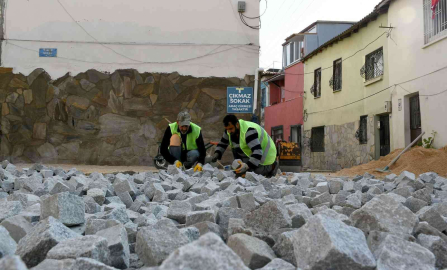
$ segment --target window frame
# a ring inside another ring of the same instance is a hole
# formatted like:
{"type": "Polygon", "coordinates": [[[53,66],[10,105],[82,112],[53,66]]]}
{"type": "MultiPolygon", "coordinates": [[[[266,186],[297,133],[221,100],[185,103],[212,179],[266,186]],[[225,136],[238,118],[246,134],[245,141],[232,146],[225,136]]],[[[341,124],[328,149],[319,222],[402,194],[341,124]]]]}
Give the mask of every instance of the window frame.
{"type": "Polygon", "coordinates": [[[271,127],[271,134],[272,140],[276,143],[277,138],[275,137],[278,135],[280,134],[274,134],[274,132],[280,130],[282,131],[281,136],[281,140],[284,140],[284,132],[283,125],[279,125],[281,126],[277,126],[271,127]]]}
{"type": "Polygon", "coordinates": [[[320,98],[321,96],[321,87],[322,73],[322,69],[320,68],[314,70],[314,98],[320,98]],[[317,81],[317,74],[319,74],[318,80],[318,84],[317,81]]]}
{"type": "Polygon", "coordinates": [[[325,145],[324,141],[325,135],[325,126],[320,126],[318,127],[313,127],[311,130],[311,152],[325,152],[325,145]],[[316,134],[315,134],[317,131],[322,132],[322,136],[320,135],[322,137],[322,141],[318,144],[320,145],[316,145],[316,141],[315,138],[316,134]]]}
{"type": "Polygon", "coordinates": [[[333,61],[333,92],[338,92],[342,90],[342,62],[343,64],[342,58],[336,59],[338,60],[333,61]],[[339,89],[336,89],[336,74],[337,62],[341,62],[339,64],[340,68],[339,77],[340,84],[339,82],[339,89]]]}
{"type": "Polygon", "coordinates": [[[431,0],[423,0],[422,3],[423,12],[424,36],[424,45],[431,44],[429,43],[435,42],[447,36],[447,0],[441,0],[439,1],[435,10],[435,18],[433,18],[433,12],[431,8],[431,0]]]}
{"type": "Polygon", "coordinates": [[[373,51],[366,55],[365,56],[365,82],[368,82],[377,78],[378,78],[384,74],[384,56],[383,47],[381,47],[373,51]],[[380,51],[381,51],[381,74],[378,74],[375,67],[376,63],[372,64],[374,65],[373,77],[368,77],[368,67],[370,60],[374,54],[375,54],[380,51]]]}

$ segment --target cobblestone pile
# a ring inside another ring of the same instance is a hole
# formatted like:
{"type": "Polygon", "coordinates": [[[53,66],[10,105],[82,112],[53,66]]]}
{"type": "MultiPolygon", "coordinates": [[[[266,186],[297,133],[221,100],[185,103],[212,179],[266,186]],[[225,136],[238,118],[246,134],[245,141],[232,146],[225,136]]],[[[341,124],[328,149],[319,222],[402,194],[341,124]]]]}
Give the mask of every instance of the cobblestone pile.
{"type": "Polygon", "coordinates": [[[134,269],[155,270],[178,269],[351,269],[441,269],[447,266],[447,179],[432,173],[425,173],[418,176],[405,171],[398,175],[388,175],[383,180],[367,174],[349,179],[345,177],[332,178],[306,173],[281,173],[269,179],[249,172],[244,178],[238,178],[232,173],[205,165],[203,172],[183,171],[171,165],[166,171],[126,174],[106,174],[94,173],[87,176],[73,168],[68,171],[36,164],[28,169],[20,170],[5,160],[0,167],[0,269],[102,269],[134,269]]]}

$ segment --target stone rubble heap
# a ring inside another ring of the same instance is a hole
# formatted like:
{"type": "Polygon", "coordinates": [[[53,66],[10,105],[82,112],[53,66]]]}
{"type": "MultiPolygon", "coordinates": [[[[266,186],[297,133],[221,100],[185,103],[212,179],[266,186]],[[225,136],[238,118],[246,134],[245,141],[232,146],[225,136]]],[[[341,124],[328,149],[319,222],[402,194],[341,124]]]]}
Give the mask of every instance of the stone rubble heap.
{"type": "Polygon", "coordinates": [[[447,179],[432,173],[425,173],[418,176],[408,172],[379,179],[367,174],[349,179],[345,177],[332,178],[306,173],[285,173],[269,179],[249,172],[245,178],[236,178],[234,174],[205,165],[202,172],[182,171],[171,165],[166,171],[126,174],[106,174],[94,173],[87,176],[75,169],[66,171],[37,164],[30,168],[19,171],[14,165],[5,160],[0,166],[0,269],[16,270],[29,269],[37,270],[50,269],[95,269],[99,270],[122,269],[164,270],[171,269],[265,269],[439,269],[447,267],[447,179]]]}

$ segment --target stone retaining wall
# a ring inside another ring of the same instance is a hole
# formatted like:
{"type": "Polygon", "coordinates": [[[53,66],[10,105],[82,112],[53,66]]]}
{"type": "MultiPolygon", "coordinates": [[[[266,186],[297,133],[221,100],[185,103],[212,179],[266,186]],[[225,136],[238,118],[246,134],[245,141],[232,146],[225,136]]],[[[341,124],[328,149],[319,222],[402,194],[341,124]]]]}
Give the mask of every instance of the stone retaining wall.
{"type": "MultiPolygon", "coordinates": [[[[150,73],[141,74],[134,70],[118,70],[111,74],[107,74],[94,70],[88,70],[73,77],[68,74],[53,81],[43,69],[37,69],[27,76],[12,73],[10,69],[3,68],[0,72],[1,141],[0,160],[8,159],[16,163],[40,162],[49,163],[63,163],[105,165],[151,165],[157,152],[158,145],[168,124],[165,118],[174,121],[181,110],[188,110],[194,122],[202,127],[205,141],[220,139],[223,131],[222,119],[226,114],[226,87],[231,86],[254,86],[254,76],[246,76],[242,79],[238,78],[197,78],[189,76],[181,76],[177,73],[164,74],[150,73]]],[[[242,118],[250,120],[251,115],[238,115],[242,118]]]]}
{"type": "Polygon", "coordinates": [[[330,170],[335,171],[369,162],[375,157],[375,153],[374,116],[368,116],[367,137],[367,144],[360,144],[358,139],[354,136],[359,126],[359,121],[348,123],[341,125],[335,125],[325,126],[325,137],[324,142],[325,148],[325,152],[311,152],[310,141],[311,143],[311,130],[304,131],[303,138],[303,148],[302,153],[303,163],[303,167],[312,170],[330,170]]]}

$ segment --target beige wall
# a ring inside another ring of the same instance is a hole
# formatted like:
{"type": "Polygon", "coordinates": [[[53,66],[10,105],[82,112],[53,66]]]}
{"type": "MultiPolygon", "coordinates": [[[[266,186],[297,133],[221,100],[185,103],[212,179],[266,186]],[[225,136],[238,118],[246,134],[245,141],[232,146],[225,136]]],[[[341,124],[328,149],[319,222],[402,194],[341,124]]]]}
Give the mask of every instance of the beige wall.
{"type": "MultiPolygon", "coordinates": [[[[326,112],[313,114],[315,112],[338,107],[361,99],[388,87],[388,63],[386,60],[388,56],[388,43],[385,35],[384,35],[359,53],[343,62],[342,67],[342,90],[339,92],[334,92],[329,86],[329,81],[332,76],[332,68],[327,69],[322,71],[322,93],[320,98],[316,98],[311,94],[309,90],[314,83],[313,75],[305,75],[304,88],[306,92],[304,107],[308,114],[307,120],[304,124],[305,131],[314,127],[326,125],[339,125],[350,122],[358,121],[360,116],[367,115],[384,113],[384,102],[390,98],[390,91],[385,91],[372,97],[345,107],[326,112]],[[383,46],[384,58],[384,74],[381,80],[368,85],[360,75],[360,70],[364,64],[364,60],[366,55],[383,46]]],[[[316,68],[323,68],[332,66],[334,60],[341,58],[344,59],[365,47],[369,43],[375,39],[386,30],[379,28],[380,25],[387,25],[387,14],[379,16],[376,21],[370,22],[366,28],[361,28],[360,31],[330,47],[305,62],[305,73],[313,72],[316,68]]]]}
{"type": "MultiPolygon", "coordinates": [[[[332,67],[322,71],[321,90],[321,98],[316,98],[310,93],[310,89],[314,82],[314,75],[305,75],[304,82],[305,97],[304,102],[304,109],[307,113],[307,119],[304,123],[305,137],[303,138],[305,142],[309,141],[305,153],[304,162],[309,168],[334,170],[367,162],[372,159],[380,157],[379,132],[377,126],[378,116],[385,114],[385,101],[389,101],[392,88],[382,91],[389,86],[388,45],[386,34],[382,35],[387,29],[379,28],[380,25],[388,25],[387,14],[382,14],[375,20],[368,23],[367,27],[363,27],[357,32],[322,51],[305,62],[305,73],[313,73],[316,68],[332,67]],[[360,70],[365,62],[365,56],[383,46],[384,62],[384,76],[366,82],[360,75],[360,70]],[[326,126],[325,149],[325,154],[310,152],[310,129],[320,126],[326,126]],[[342,66],[342,90],[334,93],[329,84],[333,72],[332,68],[333,62],[340,58],[344,59],[342,66]],[[355,133],[359,126],[360,117],[368,114],[367,144],[360,144],[355,138],[355,133]],[[381,34],[382,36],[374,42],[381,34]],[[313,163],[317,162],[317,166],[313,163]],[[330,110],[325,112],[320,111],[330,110]]],[[[390,129],[393,121],[390,117],[390,129]]],[[[391,142],[391,151],[393,146],[391,142]]]]}
{"type": "MultiPolygon", "coordinates": [[[[389,23],[394,27],[391,37],[394,41],[388,39],[389,49],[389,68],[390,84],[397,84],[437,70],[447,66],[447,39],[441,39],[426,47],[424,43],[424,23],[423,0],[396,0],[391,3],[388,14],[389,23]]],[[[397,86],[393,92],[392,99],[394,144],[396,148],[402,148],[410,142],[409,107],[408,97],[419,92],[420,98],[422,130],[427,132],[424,137],[430,136],[433,130],[437,132],[434,145],[437,149],[447,145],[447,92],[434,96],[421,96],[435,94],[447,90],[447,68],[441,71],[401,85],[405,90],[397,86]],[[399,98],[402,100],[402,108],[399,112],[398,105],[399,98]]]]}

